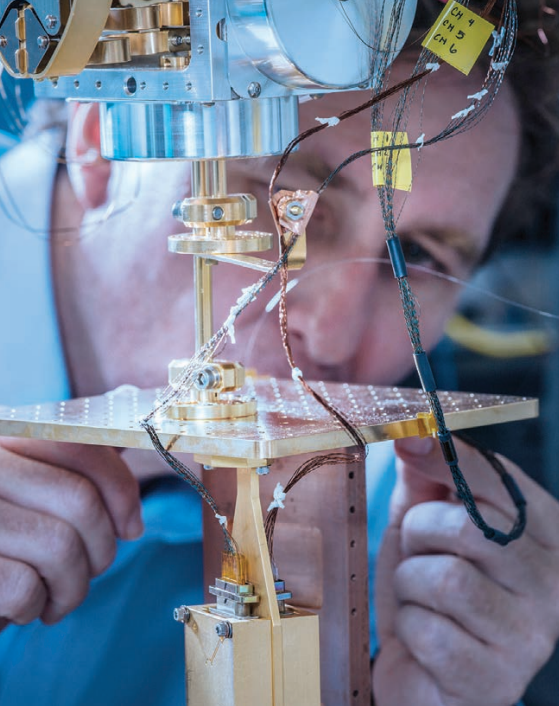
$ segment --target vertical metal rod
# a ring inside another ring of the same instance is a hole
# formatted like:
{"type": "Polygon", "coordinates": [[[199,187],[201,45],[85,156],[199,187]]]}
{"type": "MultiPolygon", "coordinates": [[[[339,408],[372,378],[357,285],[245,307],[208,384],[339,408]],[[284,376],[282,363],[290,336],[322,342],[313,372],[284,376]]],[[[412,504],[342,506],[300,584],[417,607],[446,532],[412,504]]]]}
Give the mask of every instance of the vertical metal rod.
{"type": "MultiPolygon", "coordinates": [[[[212,285],[212,266],[206,258],[194,256],[194,284],[196,301],[195,306],[195,320],[196,350],[204,345],[213,335],[213,308],[212,285]]],[[[226,169],[224,160],[192,161],[192,197],[201,197],[225,196],[227,188],[226,179],[226,169]]],[[[206,233],[206,229],[199,229],[202,235],[206,233]]]]}

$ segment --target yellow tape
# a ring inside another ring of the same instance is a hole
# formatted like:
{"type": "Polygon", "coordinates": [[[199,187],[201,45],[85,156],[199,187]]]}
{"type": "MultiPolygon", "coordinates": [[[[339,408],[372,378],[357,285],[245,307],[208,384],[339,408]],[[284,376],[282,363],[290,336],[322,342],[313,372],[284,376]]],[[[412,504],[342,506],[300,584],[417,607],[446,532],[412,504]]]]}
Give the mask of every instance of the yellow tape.
{"type": "Polygon", "coordinates": [[[495,27],[489,22],[455,0],[451,0],[444,8],[427,36],[422,43],[422,46],[428,49],[455,68],[467,76],[477,60],[495,27]]]}
{"type": "MultiPolygon", "coordinates": [[[[405,191],[411,191],[412,183],[411,153],[409,149],[393,149],[372,152],[372,177],[374,186],[384,186],[390,181],[393,188],[405,191]],[[387,172],[391,161],[392,163],[392,179],[389,181],[387,172]]],[[[404,145],[409,144],[407,132],[399,132],[395,133],[382,131],[373,131],[371,135],[371,147],[375,149],[397,145],[404,145]]]]}

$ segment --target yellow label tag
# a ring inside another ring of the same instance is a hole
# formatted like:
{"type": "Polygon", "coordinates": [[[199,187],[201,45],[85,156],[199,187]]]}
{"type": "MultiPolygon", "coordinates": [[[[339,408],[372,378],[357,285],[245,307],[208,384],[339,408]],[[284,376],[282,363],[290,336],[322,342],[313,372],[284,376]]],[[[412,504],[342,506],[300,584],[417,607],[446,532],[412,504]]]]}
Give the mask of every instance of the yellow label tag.
{"type": "MultiPolygon", "coordinates": [[[[409,149],[394,149],[390,150],[381,150],[372,152],[372,177],[374,186],[385,186],[390,180],[393,188],[405,191],[411,191],[412,185],[412,177],[411,154],[409,149]],[[390,158],[392,156],[392,179],[388,180],[387,171],[389,166],[390,158]]],[[[395,133],[382,131],[373,131],[371,135],[371,148],[376,149],[398,145],[409,145],[407,132],[399,132],[395,133]]]]}
{"type": "Polygon", "coordinates": [[[455,0],[452,0],[446,5],[421,45],[426,48],[467,76],[477,60],[495,27],[495,26],[455,0]]]}

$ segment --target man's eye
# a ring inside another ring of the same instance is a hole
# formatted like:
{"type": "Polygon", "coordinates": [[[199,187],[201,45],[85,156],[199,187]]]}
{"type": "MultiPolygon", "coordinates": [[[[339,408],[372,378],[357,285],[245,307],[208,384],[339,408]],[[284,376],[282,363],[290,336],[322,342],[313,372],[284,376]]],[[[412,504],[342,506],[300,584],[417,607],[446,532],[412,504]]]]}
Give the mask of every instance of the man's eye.
{"type": "Polygon", "coordinates": [[[402,241],[402,247],[406,262],[411,265],[418,265],[429,266],[435,269],[440,269],[441,265],[433,256],[431,253],[415,241],[402,241]]]}

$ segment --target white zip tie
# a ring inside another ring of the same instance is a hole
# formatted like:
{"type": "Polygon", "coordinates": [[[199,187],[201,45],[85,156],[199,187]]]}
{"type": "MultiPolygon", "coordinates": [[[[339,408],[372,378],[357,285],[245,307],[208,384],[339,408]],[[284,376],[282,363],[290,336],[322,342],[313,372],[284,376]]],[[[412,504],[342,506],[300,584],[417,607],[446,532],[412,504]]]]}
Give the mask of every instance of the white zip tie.
{"type": "Polygon", "coordinates": [[[256,289],[257,285],[253,285],[242,289],[242,293],[237,300],[235,305],[230,308],[230,312],[228,317],[224,323],[228,335],[232,344],[236,344],[235,332],[235,328],[234,326],[236,319],[244,308],[256,298],[256,289]]]}
{"type": "Polygon", "coordinates": [[[300,368],[296,367],[292,369],[292,379],[295,381],[299,381],[303,378],[303,374],[300,368]]]}
{"type": "Polygon", "coordinates": [[[458,112],[451,117],[451,120],[460,119],[465,117],[470,113],[475,110],[475,105],[471,105],[466,108],[458,112]]]}
{"type": "Polygon", "coordinates": [[[414,143],[418,145],[418,151],[423,148],[424,144],[425,137],[425,133],[422,133],[417,139],[414,143]]]}
{"type": "Polygon", "coordinates": [[[227,517],[223,515],[219,515],[217,512],[215,515],[215,517],[219,522],[219,523],[222,527],[226,527],[227,521],[227,517]]]}
{"type": "Polygon", "coordinates": [[[432,63],[427,63],[425,67],[428,71],[434,72],[440,69],[440,65],[437,61],[432,63]]]}
{"type": "Polygon", "coordinates": [[[236,344],[235,330],[235,326],[234,326],[238,313],[239,312],[235,313],[234,310],[237,307],[232,307],[230,314],[226,321],[225,320],[224,327],[226,328],[231,344],[236,344]]]}
{"type": "Polygon", "coordinates": [[[492,61],[490,65],[490,68],[496,71],[501,72],[505,71],[508,66],[509,62],[507,61],[500,62],[496,62],[492,61]]]}
{"type": "Polygon", "coordinates": [[[496,30],[492,31],[491,35],[493,39],[493,43],[491,48],[488,53],[489,57],[493,57],[496,49],[500,47],[504,39],[505,33],[505,28],[504,25],[498,33],[496,30]]]}
{"type": "Polygon", "coordinates": [[[335,117],[325,118],[315,117],[315,121],[319,122],[322,125],[328,125],[328,127],[333,127],[338,125],[340,121],[339,118],[335,117]]]}
{"type": "Polygon", "coordinates": [[[482,89],[482,90],[476,93],[467,96],[467,99],[476,101],[480,101],[484,96],[488,94],[488,90],[486,89],[482,89]]]}
{"type": "Polygon", "coordinates": [[[267,510],[269,512],[274,509],[281,509],[285,508],[284,501],[286,497],[286,493],[284,492],[284,488],[279,481],[273,492],[273,500],[270,504],[267,510]]]}

